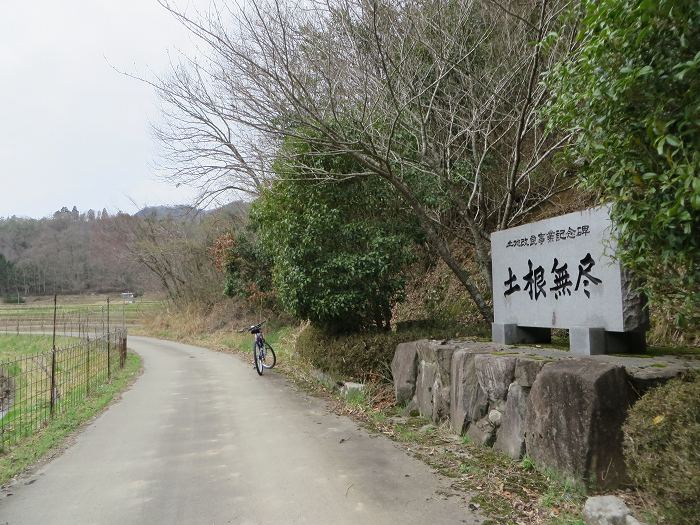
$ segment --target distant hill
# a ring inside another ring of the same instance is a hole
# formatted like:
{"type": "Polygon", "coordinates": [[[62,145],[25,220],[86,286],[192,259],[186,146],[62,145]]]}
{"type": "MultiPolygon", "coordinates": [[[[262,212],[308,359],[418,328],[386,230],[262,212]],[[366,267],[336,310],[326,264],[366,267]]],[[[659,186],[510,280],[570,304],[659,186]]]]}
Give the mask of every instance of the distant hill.
{"type": "Polygon", "coordinates": [[[246,215],[249,211],[251,204],[250,202],[240,201],[234,201],[230,203],[215,209],[205,211],[206,215],[221,214],[226,214],[232,216],[237,216],[246,215]]]}
{"type": "Polygon", "coordinates": [[[178,220],[179,219],[184,219],[193,218],[197,216],[201,213],[200,210],[188,205],[180,205],[168,206],[162,205],[160,206],[148,206],[135,213],[134,216],[144,218],[162,219],[169,218],[178,220]]]}
{"type": "Polygon", "coordinates": [[[158,206],[149,206],[145,207],[134,214],[134,217],[158,219],[189,220],[201,220],[203,217],[218,214],[224,214],[232,216],[246,215],[251,203],[240,201],[234,201],[221,207],[208,210],[204,210],[198,209],[190,205],[178,205],[168,206],[164,205],[158,206]]]}

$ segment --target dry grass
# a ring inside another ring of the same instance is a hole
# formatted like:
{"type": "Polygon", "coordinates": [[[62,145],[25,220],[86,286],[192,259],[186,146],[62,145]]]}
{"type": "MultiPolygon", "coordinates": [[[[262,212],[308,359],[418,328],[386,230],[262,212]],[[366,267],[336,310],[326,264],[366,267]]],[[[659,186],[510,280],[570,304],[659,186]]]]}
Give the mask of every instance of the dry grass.
{"type": "Polygon", "coordinates": [[[647,335],[647,340],[650,345],[662,347],[679,347],[700,348],[700,325],[692,325],[682,328],[677,325],[672,311],[666,311],[652,310],[650,321],[650,329],[647,335]]]}
{"type": "Polygon", "coordinates": [[[129,330],[133,335],[147,335],[182,340],[194,334],[201,334],[206,335],[218,333],[229,333],[264,320],[270,320],[270,324],[289,324],[289,320],[284,318],[280,319],[279,315],[264,308],[246,304],[238,299],[223,297],[213,304],[185,303],[176,306],[171,303],[164,303],[163,308],[157,311],[145,312],[141,319],[141,326],[136,330],[129,330]]]}
{"type": "Polygon", "coordinates": [[[402,414],[402,408],[395,406],[393,388],[385,384],[369,384],[363,399],[346,399],[325,388],[320,393],[328,398],[332,408],[336,413],[352,417],[362,423],[369,431],[379,433],[395,441],[410,454],[428,464],[441,474],[452,479],[450,495],[464,498],[472,508],[479,510],[490,518],[484,523],[522,525],[583,525],[580,514],[585,497],[585,489],[579,484],[562,478],[551,472],[538,470],[527,458],[521,462],[516,462],[504,455],[476,444],[465,438],[456,436],[447,425],[434,426],[426,418],[402,414]]]}

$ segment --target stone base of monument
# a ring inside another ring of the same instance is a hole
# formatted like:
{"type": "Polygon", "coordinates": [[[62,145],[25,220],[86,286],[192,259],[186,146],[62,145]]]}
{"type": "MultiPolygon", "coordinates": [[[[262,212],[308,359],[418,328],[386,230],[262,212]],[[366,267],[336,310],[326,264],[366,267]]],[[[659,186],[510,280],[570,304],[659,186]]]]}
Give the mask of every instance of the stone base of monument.
{"type": "MultiPolygon", "coordinates": [[[[690,368],[700,368],[700,362],[678,357],[626,357],[607,355],[583,356],[559,350],[471,341],[436,341],[423,340],[398,345],[391,365],[397,402],[417,408],[421,415],[437,423],[448,422],[456,433],[469,435],[473,441],[495,448],[517,460],[527,454],[539,464],[599,487],[613,486],[627,482],[622,452],[622,426],[630,406],[651,388],[655,388],[690,368]]],[[[600,332],[592,331],[589,336],[600,338],[600,332]]]]}
{"type": "MultiPolygon", "coordinates": [[[[641,331],[627,332],[615,332],[607,331],[603,328],[577,327],[570,327],[569,332],[570,352],[579,355],[591,355],[637,353],[643,353],[646,348],[645,333],[641,331]]],[[[551,328],[524,327],[513,324],[492,323],[492,339],[494,343],[511,345],[522,344],[551,343],[551,328]]]]}
{"type": "Polygon", "coordinates": [[[574,327],[569,329],[570,352],[580,355],[598,355],[608,353],[606,350],[606,331],[602,328],[574,327]]]}
{"type": "Polygon", "coordinates": [[[493,342],[504,344],[524,344],[547,343],[551,342],[551,328],[524,327],[513,324],[492,323],[492,338],[493,342]]]}

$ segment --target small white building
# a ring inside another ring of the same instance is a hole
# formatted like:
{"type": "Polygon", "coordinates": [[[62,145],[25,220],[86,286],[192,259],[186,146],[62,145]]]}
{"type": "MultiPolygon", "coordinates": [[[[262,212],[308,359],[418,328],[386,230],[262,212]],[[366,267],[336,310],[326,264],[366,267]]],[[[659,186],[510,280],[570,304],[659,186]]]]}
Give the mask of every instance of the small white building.
{"type": "Polygon", "coordinates": [[[134,303],[134,293],[130,292],[123,292],[122,294],[121,292],[121,297],[124,303],[126,304],[130,304],[134,303]]]}

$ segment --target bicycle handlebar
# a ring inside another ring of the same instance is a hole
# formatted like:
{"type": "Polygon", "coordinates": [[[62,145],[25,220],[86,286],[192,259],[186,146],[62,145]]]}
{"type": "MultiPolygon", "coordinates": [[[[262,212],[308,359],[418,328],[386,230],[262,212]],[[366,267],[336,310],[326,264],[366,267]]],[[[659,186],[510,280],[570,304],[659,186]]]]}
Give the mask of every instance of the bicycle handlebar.
{"type": "Polygon", "coordinates": [[[241,333],[245,331],[251,332],[252,334],[252,331],[260,328],[267,320],[265,320],[255,325],[253,325],[249,327],[245,327],[238,330],[237,332],[241,333]]]}

